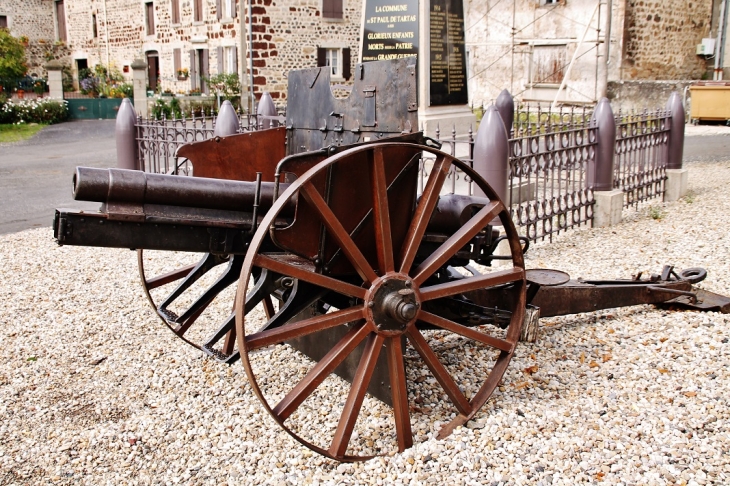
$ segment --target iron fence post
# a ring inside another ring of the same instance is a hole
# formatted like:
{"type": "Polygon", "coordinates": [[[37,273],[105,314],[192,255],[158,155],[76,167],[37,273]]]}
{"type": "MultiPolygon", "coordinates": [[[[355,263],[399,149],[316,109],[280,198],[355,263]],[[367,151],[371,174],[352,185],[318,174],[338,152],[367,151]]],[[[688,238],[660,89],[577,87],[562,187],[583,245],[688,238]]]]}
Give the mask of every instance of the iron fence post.
{"type": "Polygon", "coordinates": [[[685,123],[685,112],[681,97],[679,92],[675,91],[671,93],[666,106],[666,109],[671,115],[669,130],[667,153],[667,169],[682,169],[685,123]]]}
{"type": "Polygon", "coordinates": [[[62,72],[63,66],[59,61],[54,59],[47,63],[45,67],[48,73],[48,79],[49,97],[53,99],[63,99],[63,89],[62,72]]]}
{"type": "Polygon", "coordinates": [[[259,128],[266,129],[278,126],[276,122],[264,117],[276,116],[277,112],[271,96],[269,92],[265,91],[260,98],[257,110],[257,116],[263,118],[257,121],[259,128]]]}
{"type": "Polygon", "coordinates": [[[669,122],[669,129],[666,149],[666,176],[664,198],[664,202],[670,202],[675,201],[685,196],[688,190],[688,169],[682,168],[683,160],[683,153],[685,130],[685,112],[681,96],[676,90],[670,96],[666,106],[667,113],[671,118],[669,122]]]}
{"type": "Polygon", "coordinates": [[[146,88],[147,84],[146,75],[147,64],[142,59],[136,59],[132,62],[131,66],[133,73],[133,95],[136,109],[142,117],[147,117],[148,113],[147,104],[147,95],[146,88]]]}
{"type": "Polygon", "coordinates": [[[230,101],[226,99],[222,104],[218,113],[215,124],[215,128],[213,134],[214,137],[221,137],[235,134],[240,131],[240,127],[238,117],[230,101]]]}
{"type": "Polygon", "coordinates": [[[600,100],[595,109],[591,119],[592,125],[596,127],[596,135],[597,143],[594,161],[589,162],[586,174],[587,181],[587,187],[591,188],[595,191],[609,191],[613,189],[614,163],[616,136],[616,122],[608,99],[604,97],[600,100]]]}
{"type": "MultiPolygon", "coordinates": [[[[499,112],[495,106],[491,105],[485,111],[478,130],[474,146],[474,156],[473,167],[476,172],[480,174],[495,191],[499,197],[505,204],[509,204],[508,195],[509,153],[508,133],[499,112]]],[[[485,193],[475,186],[474,195],[484,197],[485,193]]]]}
{"type": "Polygon", "coordinates": [[[137,170],[140,169],[138,161],[138,147],[136,137],[136,123],[137,119],[134,108],[131,102],[128,98],[124,98],[117,113],[115,125],[115,131],[117,158],[117,167],[123,169],[137,170]]]}
{"type": "Polygon", "coordinates": [[[512,138],[513,127],[515,107],[514,106],[514,100],[510,92],[505,88],[499,95],[496,100],[495,103],[496,108],[500,115],[504,123],[508,136],[508,140],[512,138]]]}

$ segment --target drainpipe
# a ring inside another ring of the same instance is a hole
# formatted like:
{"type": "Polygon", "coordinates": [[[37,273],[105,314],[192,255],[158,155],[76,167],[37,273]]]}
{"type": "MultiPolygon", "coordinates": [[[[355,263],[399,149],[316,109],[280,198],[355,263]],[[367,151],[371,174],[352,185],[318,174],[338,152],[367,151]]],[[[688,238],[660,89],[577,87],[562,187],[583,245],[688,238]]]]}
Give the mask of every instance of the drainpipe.
{"type": "Polygon", "coordinates": [[[239,22],[238,34],[240,41],[239,66],[240,66],[240,81],[242,86],[241,103],[243,100],[243,85],[247,78],[246,73],[247,64],[246,61],[247,45],[245,31],[246,33],[245,24],[245,18],[243,10],[243,2],[241,1],[241,8],[238,16],[239,22]]]}
{"type": "Polygon", "coordinates": [[[110,63],[109,42],[108,28],[107,4],[106,0],[104,0],[103,4],[104,10],[105,32],[105,40],[106,62],[106,66],[108,70],[110,63]]]}
{"type": "Polygon", "coordinates": [[[610,48],[611,36],[612,14],[612,0],[606,0],[606,17],[604,31],[604,39],[603,46],[601,46],[602,53],[601,55],[597,94],[597,100],[607,96],[608,72],[608,67],[610,63],[610,48]]]}
{"type": "Polygon", "coordinates": [[[723,80],[723,68],[724,46],[724,38],[726,30],[728,0],[724,0],[720,6],[720,14],[718,26],[718,36],[715,57],[714,75],[713,80],[723,80]]]}
{"type": "Polygon", "coordinates": [[[248,27],[249,49],[249,88],[250,104],[251,108],[250,113],[255,113],[256,109],[254,90],[253,61],[253,33],[252,10],[252,6],[253,0],[249,0],[248,5],[248,27]]]}

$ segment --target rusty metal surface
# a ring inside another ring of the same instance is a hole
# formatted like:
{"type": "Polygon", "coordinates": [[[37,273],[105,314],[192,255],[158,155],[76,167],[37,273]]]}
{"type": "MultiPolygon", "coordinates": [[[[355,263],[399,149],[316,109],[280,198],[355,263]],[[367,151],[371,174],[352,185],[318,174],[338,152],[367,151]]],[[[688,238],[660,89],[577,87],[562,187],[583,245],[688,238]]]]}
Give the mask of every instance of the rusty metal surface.
{"type": "Polygon", "coordinates": [[[418,131],[417,104],[413,102],[416,95],[416,79],[415,58],[406,58],[399,60],[358,64],[354,72],[354,83],[348,99],[336,99],[332,94],[330,86],[331,70],[326,67],[291,71],[288,78],[288,106],[286,118],[287,138],[287,154],[292,154],[315,150],[332,145],[347,145],[382,138],[387,136],[418,131]]]}
{"type": "MultiPolygon", "coordinates": [[[[304,256],[305,265],[296,265],[280,258],[279,254],[268,254],[260,248],[268,236],[278,245],[279,235],[291,229],[270,229],[285,201],[278,201],[267,214],[253,238],[243,266],[236,303],[238,345],[252,387],[277,422],[295,438],[317,452],[339,460],[361,460],[369,457],[349,453],[354,423],[366,412],[360,409],[365,392],[369,390],[394,405],[394,422],[400,451],[412,444],[403,343],[407,341],[442,387],[458,414],[442,431],[444,435],[471,418],[488,399],[501,378],[515,349],[525,305],[525,277],[520,243],[508,213],[491,188],[465,164],[433,149],[405,143],[380,143],[350,148],[327,159],[293,182],[282,198],[299,191],[296,220],[306,214],[309,233],[315,237],[317,253],[304,256]],[[292,278],[319,289],[321,307],[311,307],[303,319],[267,324],[263,330],[247,333],[243,302],[249,275],[259,268],[292,278]],[[508,328],[504,337],[493,336],[487,331],[474,329],[435,313],[425,304],[454,296],[476,288],[508,285],[513,305],[509,310],[508,328]],[[352,382],[330,445],[323,448],[307,440],[287,425],[287,420],[331,373],[340,373],[352,382]],[[417,254],[421,241],[429,236],[429,222],[438,207],[439,194],[452,164],[471,176],[488,197],[479,207],[468,206],[466,222],[426,256],[417,254]],[[500,356],[468,398],[442,363],[431,341],[418,328],[422,325],[432,326],[499,351],[500,356]],[[317,364],[282,397],[273,400],[262,391],[256,369],[252,365],[248,354],[289,339],[296,339],[296,346],[317,360],[317,364]],[[514,266],[512,270],[451,280],[444,271],[453,258],[479,233],[492,233],[490,222],[497,215],[507,230],[514,266]],[[436,157],[438,170],[432,171],[421,199],[416,200],[417,164],[412,163],[417,152],[426,151],[436,157]],[[390,191],[402,183],[405,190],[390,191]]],[[[296,253],[301,247],[293,246],[287,254],[296,253]]]]}
{"type": "Polygon", "coordinates": [[[200,142],[180,146],[175,156],[187,158],[191,163],[193,176],[200,177],[246,181],[252,181],[256,179],[256,173],[261,171],[264,181],[272,182],[276,166],[286,154],[286,130],[281,127],[272,129],[255,131],[222,137],[217,137],[200,142]]]}
{"type": "MultiPolygon", "coordinates": [[[[701,281],[706,275],[703,269],[694,269],[690,272],[684,271],[676,272],[672,266],[665,266],[662,273],[645,278],[610,280],[566,280],[567,274],[551,270],[526,270],[529,285],[527,290],[528,303],[539,308],[541,317],[566,315],[612,308],[644,304],[664,304],[675,307],[709,311],[714,310],[725,311],[730,310],[730,299],[693,288],[692,284],[701,281]],[[537,279],[530,281],[535,275],[539,275],[537,279]]],[[[502,309],[510,300],[508,289],[502,288],[474,290],[465,294],[469,301],[478,306],[471,310],[478,315],[480,307],[488,317],[494,307],[502,309]]]]}

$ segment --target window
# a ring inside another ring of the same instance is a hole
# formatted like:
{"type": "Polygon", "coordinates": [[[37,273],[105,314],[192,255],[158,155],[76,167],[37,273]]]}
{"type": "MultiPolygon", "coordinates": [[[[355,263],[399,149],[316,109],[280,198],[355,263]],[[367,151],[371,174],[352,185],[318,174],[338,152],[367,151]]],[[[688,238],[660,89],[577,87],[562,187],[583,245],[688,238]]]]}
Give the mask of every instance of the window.
{"type": "Polygon", "coordinates": [[[97,16],[96,14],[92,14],[92,35],[93,39],[98,37],[97,20],[97,16]]]}
{"type": "Polygon", "coordinates": [[[8,20],[7,16],[4,15],[0,15],[0,28],[8,28],[8,20]]]}
{"type": "Polygon", "coordinates": [[[194,5],[193,12],[193,21],[196,22],[202,22],[203,20],[203,0],[193,0],[193,7],[194,5]]]}
{"type": "Polygon", "coordinates": [[[237,46],[227,46],[225,47],[221,46],[217,48],[216,58],[217,56],[217,74],[228,74],[237,73],[238,69],[237,46]]]}
{"type": "Polygon", "coordinates": [[[539,4],[542,6],[547,5],[565,4],[565,0],[539,0],[539,4]]]}
{"type": "Polygon", "coordinates": [[[66,30],[66,18],[65,13],[64,0],[57,0],[55,3],[57,40],[62,41],[66,41],[67,37],[66,30]]]}
{"type": "Polygon", "coordinates": [[[530,76],[531,84],[560,84],[563,80],[565,68],[567,67],[567,45],[554,45],[546,46],[533,46],[532,57],[530,67],[530,76]]]}
{"type": "Polygon", "coordinates": [[[321,47],[317,49],[318,62],[318,66],[329,66],[331,69],[331,77],[334,79],[350,79],[350,48],[337,48],[321,47]]]}
{"type": "Polygon", "coordinates": [[[237,50],[236,46],[225,47],[225,72],[228,74],[237,73],[237,50]]]}
{"type": "Polygon", "coordinates": [[[236,0],[216,0],[216,5],[217,19],[219,20],[223,18],[227,19],[231,19],[236,17],[236,0]]]}
{"type": "Polygon", "coordinates": [[[322,18],[339,19],[343,19],[343,0],[322,0],[322,18]]]}
{"type": "Polygon", "coordinates": [[[146,2],[145,5],[145,9],[146,31],[147,35],[155,35],[154,12],[154,2],[146,2]]]}
{"type": "Polygon", "coordinates": [[[171,0],[171,22],[174,24],[179,24],[180,22],[180,0],[171,0]]]}
{"type": "Polygon", "coordinates": [[[207,94],[209,91],[205,78],[209,77],[209,53],[208,49],[193,49],[189,51],[189,63],[190,67],[189,72],[191,86],[191,90],[195,90],[207,94]]]}

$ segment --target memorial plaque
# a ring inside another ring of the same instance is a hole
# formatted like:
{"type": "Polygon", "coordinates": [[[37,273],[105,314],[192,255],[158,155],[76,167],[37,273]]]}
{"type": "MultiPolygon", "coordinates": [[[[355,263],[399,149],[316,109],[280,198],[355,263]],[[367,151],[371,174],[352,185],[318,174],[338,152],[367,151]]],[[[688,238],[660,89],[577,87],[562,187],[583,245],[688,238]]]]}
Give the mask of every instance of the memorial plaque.
{"type": "Polygon", "coordinates": [[[364,29],[361,62],[395,59],[418,55],[418,0],[367,0],[365,7],[364,29]]]}
{"type": "Polygon", "coordinates": [[[430,0],[430,105],[468,104],[468,98],[466,72],[466,53],[465,48],[463,0],[430,0]]]}

